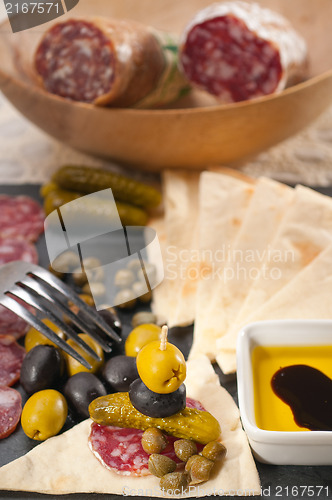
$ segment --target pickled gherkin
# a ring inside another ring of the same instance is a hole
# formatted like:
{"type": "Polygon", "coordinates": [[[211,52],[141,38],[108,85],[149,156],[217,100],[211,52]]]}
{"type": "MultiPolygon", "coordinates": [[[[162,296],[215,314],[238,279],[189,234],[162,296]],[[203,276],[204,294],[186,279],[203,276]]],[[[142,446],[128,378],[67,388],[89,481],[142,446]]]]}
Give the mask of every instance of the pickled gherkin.
{"type": "Polygon", "coordinates": [[[89,413],[91,418],[97,423],[103,425],[111,425],[128,428],[135,428],[143,430],[154,427],[178,438],[191,439],[202,444],[206,444],[219,438],[221,431],[218,421],[208,412],[195,409],[187,408],[171,416],[162,418],[155,418],[144,415],[134,408],[130,401],[129,396],[127,392],[121,392],[97,398],[89,405],[89,413]]]}
{"type": "Polygon", "coordinates": [[[153,187],[116,173],[100,169],[81,166],[64,166],[55,173],[52,180],[56,183],[63,189],[81,192],[87,194],[92,193],[109,188],[111,188],[115,199],[124,202],[145,208],[153,208],[158,206],[161,202],[161,193],[153,187]]]}
{"type": "MultiPolygon", "coordinates": [[[[108,221],[118,214],[114,214],[114,206],[106,200],[90,200],[86,197],[83,203],[79,205],[79,214],[86,224],[91,217],[92,222],[97,220],[102,223],[105,217],[108,221]]],[[[141,208],[117,201],[116,204],[117,210],[123,226],[142,226],[146,225],[148,218],[147,213],[141,208]]],[[[47,216],[54,210],[74,200],[81,198],[85,194],[60,189],[56,189],[48,193],[44,200],[44,209],[47,216]]],[[[73,207],[73,215],[75,215],[75,207],[73,207]]],[[[69,209],[67,205],[66,209],[67,213],[69,209]]]]}

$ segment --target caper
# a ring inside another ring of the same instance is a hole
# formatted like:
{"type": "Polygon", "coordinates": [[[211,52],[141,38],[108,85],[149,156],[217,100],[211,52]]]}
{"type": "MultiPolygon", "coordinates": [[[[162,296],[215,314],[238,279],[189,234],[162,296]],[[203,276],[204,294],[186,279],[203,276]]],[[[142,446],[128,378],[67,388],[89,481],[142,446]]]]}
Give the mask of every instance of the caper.
{"type": "Polygon", "coordinates": [[[133,292],[129,289],[123,289],[118,292],[115,297],[114,301],[116,306],[123,309],[129,309],[133,308],[136,304],[136,298],[133,292]]]}
{"type": "Polygon", "coordinates": [[[190,476],[185,472],[173,472],[165,475],[161,478],[160,482],[160,486],[161,490],[170,493],[180,494],[187,489],[190,480],[190,476]]]}
{"type": "Polygon", "coordinates": [[[87,281],[87,277],[85,273],[83,272],[81,267],[77,267],[79,268],[75,268],[73,272],[73,279],[75,284],[79,286],[81,286],[85,285],[87,281]]]}
{"type": "Polygon", "coordinates": [[[197,448],[195,442],[191,440],[187,439],[180,439],[174,442],[174,450],[177,457],[184,462],[187,462],[191,456],[197,454],[197,448]]]}
{"type": "MultiPolygon", "coordinates": [[[[141,443],[143,448],[146,453],[151,454],[158,454],[162,452],[166,447],[168,443],[166,438],[161,430],[152,427],[146,430],[143,434],[141,443]]],[[[132,357],[128,359],[133,359],[132,357]]]]}
{"type": "Polygon", "coordinates": [[[203,449],[201,453],[201,455],[210,460],[215,461],[224,459],[226,455],[227,450],[225,446],[221,443],[217,441],[212,441],[206,445],[203,449]]]}
{"type": "MultiPolygon", "coordinates": [[[[136,274],[141,270],[142,266],[142,264],[140,260],[138,259],[133,259],[127,264],[127,268],[135,274],[136,274]]],[[[146,265],[146,264],[143,260],[143,264],[146,265]]]]}
{"type": "Polygon", "coordinates": [[[101,262],[98,258],[92,257],[87,257],[83,259],[83,265],[85,270],[101,267],[101,262]]]}
{"type": "Polygon", "coordinates": [[[189,459],[185,466],[185,470],[190,473],[191,480],[191,484],[197,484],[209,480],[210,474],[212,469],[214,465],[214,462],[200,455],[192,455],[189,459]]]}
{"type": "Polygon", "coordinates": [[[157,322],[157,317],[154,313],[146,311],[142,311],[135,314],[132,319],[132,324],[133,328],[134,328],[143,324],[156,324],[157,322]]]}
{"type": "Polygon", "coordinates": [[[134,293],[136,297],[138,297],[140,302],[144,303],[148,303],[150,302],[152,298],[152,294],[151,290],[146,291],[147,288],[145,283],[141,282],[137,281],[139,282],[135,282],[132,286],[133,293],[134,293]]]}
{"type": "Polygon", "coordinates": [[[98,268],[90,269],[86,270],[86,274],[87,278],[90,283],[100,282],[104,280],[105,276],[105,273],[103,268],[101,267],[96,267],[98,268]]]}
{"type": "Polygon", "coordinates": [[[106,292],[106,288],[104,284],[102,283],[96,282],[94,283],[86,283],[82,289],[84,293],[90,294],[94,296],[95,297],[102,297],[104,296],[106,292]]]}
{"type": "Polygon", "coordinates": [[[123,289],[127,288],[131,286],[135,280],[135,276],[134,276],[133,272],[128,269],[122,269],[116,272],[114,279],[114,283],[116,287],[123,289]]]}
{"type": "Polygon", "coordinates": [[[57,257],[53,263],[54,267],[58,270],[58,272],[64,273],[68,273],[75,268],[77,268],[80,264],[80,260],[78,254],[72,251],[66,251],[57,257]]]}
{"type": "Polygon", "coordinates": [[[145,263],[145,266],[144,273],[142,269],[137,273],[138,280],[144,282],[146,281],[145,275],[147,276],[149,283],[153,284],[156,280],[156,266],[150,263],[145,263]]]}
{"type": "Polygon", "coordinates": [[[170,458],[164,455],[156,454],[151,454],[148,462],[148,466],[150,473],[158,477],[162,477],[169,473],[175,471],[176,467],[176,463],[170,458]]]}

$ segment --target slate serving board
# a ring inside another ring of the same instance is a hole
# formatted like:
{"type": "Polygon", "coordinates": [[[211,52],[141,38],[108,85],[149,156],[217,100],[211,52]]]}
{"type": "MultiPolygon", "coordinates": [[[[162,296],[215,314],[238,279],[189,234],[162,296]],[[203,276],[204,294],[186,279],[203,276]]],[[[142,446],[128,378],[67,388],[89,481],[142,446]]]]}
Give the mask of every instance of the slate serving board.
{"type": "MultiPolygon", "coordinates": [[[[332,499],[332,466],[280,466],[257,463],[257,467],[260,475],[262,486],[262,498],[276,499],[280,498],[323,499],[332,499]],[[302,493],[301,486],[312,486],[311,491],[314,491],[314,495],[302,493]],[[318,498],[318,487],[323,487],[318,498]]],[[[23,455],[38,444],[27,437],[19,426],[15,432],[7,438],[0,441],[0,466],[5,464],[23,455]]],[[[70,500],[107,500],[123,500],[124,496],[112,495],[88,494],[62,495],[44,495],[32,493],[0,491],[0,498],[4,500],[19,500],[28,499],[53,500],[57,499],[70,500]]],[[[169,339],[182,350],[187,357],[192,340],[192,327],[185,328],[174,328],[170,330],[169,339]]],[[[0,186],[0,193],[15,195],[28,195],[41,202],[38,185],[20,185],[18,186],[0,186]]],[[[216,366],[221,383],[229,392],[237,403],[236,375],[224,376],[216,366]]],[[[40,265],[47,267],[49,263],[44,239],[42,236],[37,243],[40,260],[40,265]]],[[[124,312],[118,312],[123,325],[123,339],[127,336],[131,329],[131,319],[132,313],[124,312]]],[[[332,187],[330,188],[317,188],[317,190],[332,197],[332,187]]],[[[76,423],[73,418],[69,417],[64,428],[65,431],[76,423]]],[[[23,399],[23,404],[27,396],[18,384],[15,388],[21,392],[23,399]]],[[[227,497],[235,500],[242,497],[227,497]]],[[[134,311],[145,310],[141,308],[134,311]]],[[[147,496],[142,499],[147,500],[147,496]]]]}

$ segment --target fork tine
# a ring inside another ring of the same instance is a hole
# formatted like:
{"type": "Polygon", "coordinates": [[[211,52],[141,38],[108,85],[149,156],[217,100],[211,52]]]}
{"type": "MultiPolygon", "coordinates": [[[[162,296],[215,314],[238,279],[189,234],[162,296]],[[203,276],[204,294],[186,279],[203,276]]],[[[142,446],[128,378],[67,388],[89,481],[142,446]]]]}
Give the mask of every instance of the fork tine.
{"type": "Polygon", "coordinates": [[[89,370],[93,367],[76,351],[68,344],[57,335],[49,328],[37,317],[35,316],[23,306],[14,299],[6,295],[0,298],[0,303],[6,308],[10,310],[23,319],[39,331],[61,349],[66,352],[89,370]]]}
{"type": "Polygon", "coordinates": [[[40,278],[47,288],[54,292],[54,288],[64,295],[68,300],[72,302],[78,307],[83,310],[90,319],[92,321],[108,336],[112,338],[115,342],[121,343],[122,341],[121,337],[113,330],[93,308],[89,306],[83,301],[66,285],[64,283],[49,272],[41,268],[34,269],[32,272],[27,274],[40,278]]]}
{"type": "MultiPolygon", "coordinates": [[[[26,277],[18,283],[22,286],[28,288],[30,294],[35,296],[38,300],[43,302],[48,311],[52,313],[52,309],[57,309],[59,316],[66,315],[77,327],[90,336],[102,347],[105,352],[111,352],[113,347],[105,341],[95,332],[91,328],[90,330],[81,319],[71,311],[67,304],[62,300],[59,291],[56,295],[53,290],[49,294],[44,282],[37,281],[31,277],[26,277]]],[[[72,329],[76,336],[74,340],[79,339],[78,343],[83,342],[72,329]]]]}
{"type": "MultiPolygon", "coordinates": [[[[45,304],[46,300],[42,297],[35,297],[34,294],[30,293],[24,289],[19,286],[13,286],[10,291],[10,294],[15,296],[21,299],[26,303],[32,306],[39,311],[45,315],[59,328],[70,338],[72,338],[76,343],[80,345],[85,352],[90,355],[96,360],[100,362],[102,360],[95,351],[79,337],[77,333],[68,325],[52,312],[52,310],[45,304]]],[[[58,312],[58,309],[56,305],[50,304],[50,307],[52,307],[53,311],[58,312]]]]}

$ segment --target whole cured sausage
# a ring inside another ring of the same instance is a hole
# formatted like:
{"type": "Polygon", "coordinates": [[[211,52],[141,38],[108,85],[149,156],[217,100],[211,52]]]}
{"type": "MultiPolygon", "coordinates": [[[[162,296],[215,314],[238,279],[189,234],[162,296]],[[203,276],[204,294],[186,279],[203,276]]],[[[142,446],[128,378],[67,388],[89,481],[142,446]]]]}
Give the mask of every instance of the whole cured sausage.
{"type": "Polygon", "coordinates": [[[97,18],[89,20],[72,19],[55,25],[46,32],[37,49],[35,56],[35,67],[47,91],[69,99],[99,105],[109,105],[122,107],[131,106],[148,107],[161,105],[177,98],[188,85],[177,69],[177,51],[172,49],[176,44],[170,35],[163,34],[132,21],[128,21],[97,18]]]}
{"type": "Polygon", "coordinates": [[[306,42],[295,31],[287,20],[279,14],[255,4],[239,1],[227,2],[213,4],[199,12],[188,25],[182,35],[180,53],[180,67],[191,84],[208,92],[224,102],[236,102],[254,98],[280,91],[288,85],[296,83],[305,77],[307,58],[306,42]]]}

